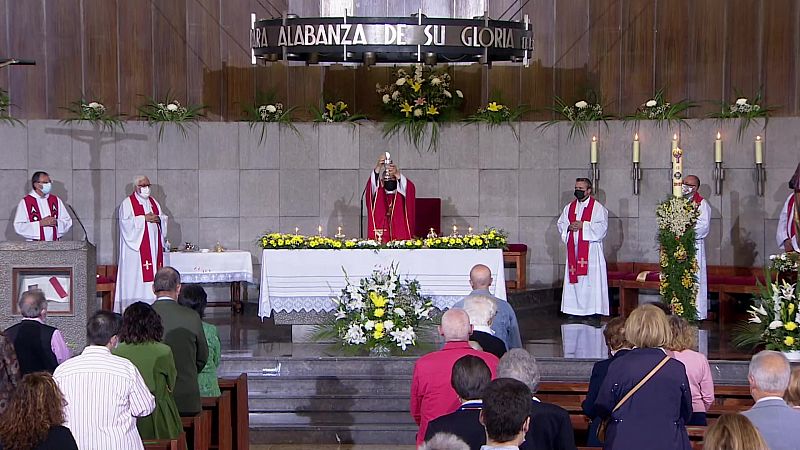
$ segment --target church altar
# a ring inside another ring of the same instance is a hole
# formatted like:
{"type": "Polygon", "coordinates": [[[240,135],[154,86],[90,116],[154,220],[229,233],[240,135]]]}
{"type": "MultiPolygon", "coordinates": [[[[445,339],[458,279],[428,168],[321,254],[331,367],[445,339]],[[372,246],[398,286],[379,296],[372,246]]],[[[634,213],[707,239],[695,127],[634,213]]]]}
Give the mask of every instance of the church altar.
{"type": "Polygon", "coordinates": [[[231,296],[230,301],[214,302],[209,301],[209,306],[222,306],[230,304],[233,311],[237,313],[241,312],[243,303],[247,303],[247,283],[252,283],[253,277],[252,257],[249,251],[226,250],[222,252],[174,252],[164,253],[164,264],[176,269],[181,274],[181,282],[185,284],[192,283],[206,284],[211,283],[229,283],[231,288],[231,296]]]}
{"type": "Polygon", "coordinates": [[[339,295],[348,277],[354,284],[377,268],[396,264],[401,277],[419,280],[424,295],[430,296],[435,307],[441,310],[447,309],[472,291],[469,282],[469,272],[475,264],[484,264],[491,269],[494,280],[490,291],[498,298],[506,300],[505,280],[502,249],[392,249],[370,250],[363,249],[335,250],[315,250],[267,249],[262,251],[259,304],[259,318],[270,317],[274,313],[321,312],[331,311],[335,308],[331,297],[339,295]]]}

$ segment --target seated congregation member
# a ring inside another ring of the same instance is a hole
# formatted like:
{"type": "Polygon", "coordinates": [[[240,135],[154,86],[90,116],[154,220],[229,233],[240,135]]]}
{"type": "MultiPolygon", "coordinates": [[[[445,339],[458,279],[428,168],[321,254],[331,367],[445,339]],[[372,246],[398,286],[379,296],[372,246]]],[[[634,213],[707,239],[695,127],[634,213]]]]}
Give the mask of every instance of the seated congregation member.
{"type": "MultiPolygon", "coordinates": [[[[508,301],[492,296],[489,290],[493,282],[491,270],[486,266],[482,264],[477,264],[471,270],[469,276],[472,290],[469,296],[479,295],[488,297],[495,300],[497,312],[491,326],[495,336],[500,339],[505,343],[507,349],[514,348],[521,348],[522,345],[518,323],[514,310],[508,301]]],[[[463,308],[464,304],[463,298],[452,307],[455,308],[463,308]]]]}
{"type": "Polygon", "coordinates": [[[788,386],[790,377],[790,365],[785,356],[780,352],[764,350],[753,356],[749,366],[748,380],[751,394],[756,403],[751,409],[741,413],[748,418],[759,431],[771,450],[787,450],[800,448],[797,437],[797,433],[800,428],[800,412],[790,407],[782,398],[788,386]]]}
{"type": "MultiPolygon", "coordinates": [[[[204,321],[201,322],[206,339],[208,348],[208,359],[203,369],[198,375],[198,381],[201,397],[219,397],[221,394],[218,382],[217,370],[220,364],[221,344],[216,326],[204,321]]],[[[207,304],[207,294],[201,285],[189,284],[182,287],[178,300],[179,305],[187,307],[196,311],[202,320],[204,315],[207,304]]]]}
{"type": "Polygon", "coordinates": [[[194,311],[178,304],[177,301],[181,287],[179,274],[173,267],[163,267],[156,272],[152,288],[158,300],[152,306],[161,318],[164,329],[163,342],[171,347],[177,371],[177,379],[174,392],[175,402],[181,415],[191,416],[198,414],[202,409],[198,380],[198,374],[205,366],[208,356],[208,347],[200,316],[194,311]]]}
{"type": "Polygon", "coordinates": [[[18,303],[18,309],[23,318],[20,322],[10,327],[5,331],[6,335],[14,344],[17,357],[23,375],[31,372],[46,371],[52,373],[58,365],[70,357],[70,352],[60,331],[56,328],[45,324],[47,308],[47,301],[43,292],[39,290],[30,290],[22,293],[18,303]]]}
{"type": "Polygon", "coordinates": [[[451,433],[464,441],[471,450],[479,450],[486,441],[485,433],[479,419],[482,403],[482,392],[491,380],[491,371],[483,360],[475,356],[467,355],[457,360],[453,367],[451,375],[451,383],[461,402],[461,406],[454,412],[437,418],[429,422],[424,441],[429,442],[434,436],[444,433],[451,433]]]}
{"type": "Polygon", "coordinates": [[[472,349],[468,342],[472,328],[469,323],[469,317],[463,309],[450,309],[443,314],[438,332],[444,337],[445,343],[441,350],[428,353],[417,360],[414,367],[411,388],[410,413],[419,427],[417,435],[417,446],[423,443],[428,423],[432,420],[443,415],[456,411],[460,405],[459,398],[452,386],[451,379],[452,368],[457,360],[466,355],[477,356],[485,362],[494,377],[499,359],[492,354],[472,349]]]}
{"type": "Polygon", "coordinates": [[[7,338],[3,332],[0,332],[0,416],[5,411],[18,385],[21,376],[19,364],[16,355],[12,342],[7,338]]]}
{"type": "Polygon", "coordinates": [[[793,408],[793,409],[800,410],[800,368],[796,368],[792,370],[790,377],[790,381],[788,386],[783,397],[787,404],[793,408]]]}
{"type": "Polygon", "coordinates": [[[160,342],[163,335],[163,327],[160,317],[150,305],[144,302],[136,302],[127,307],[123,315],[122,327],[119,336],[120,343],[113,353],[129,360],[137,367],[149,390],[155,398],[155,408],[151,414],[137,419],[137,428],[142,439],[176,439],[182,431],[181,419],[172,394],[175,388],[177,373],[172,352],[169,346],[160,342]]]}
{"type": "Polygon", "coordinates": [[[485,427],[487,439],[487,444],[483,446],[481,450],[518,450],[525,439],[531,420],[529,415],[531,392],[525,384],[515,379],[499,378],[490,383],[484,391],[483,408],[480,415],[481,422],[485,427]]]}
{"type": "Polygon", "coordinates": [[[77,444],[70,430],[65,425],[64,398],[50,373],[44,372],[37,372],[24,376],[6,413],[0,416],[0,443],[5,450],[78,450],[77,444]]]}
{"type": "MultiPolygon", "coordinates": [[[[470,446],[457,436],[449,433],[440,432],[434,435],[431,439],[426,441],[423,445],[419,446],[417,450],[470,450],[470,446]]],[[[482,425],[479,424],[479,431],[485,435],[482,425]]]]}
{"type": "Polygon", "coordinates": [[[671,344],[667,347],[673,352],[673,357],[684,364],[690,385],[692,400],[693,413],[686,425],[701,426],[707,425],[706,416],[706,411],[712,404],[714,400],[714,385],[708,360],[703,354],[694,350],[697,345],[697,329],[691,325],[687,320],[679,316],[669,316],[669,321],[672,332],[671,344]]]}
{"type": "Polygon", "coordinates": [[[500,360],[497,372],[498,378],[510,378],[524,383],[531,392],[530,417],[530,425],[525,436],[525,442],[518,447],[523,450],[575,450],[574,433],[568,411],[554,404],[542,402],[535,396],[540,380],[540,373],[535,358],[523,349],[511,349],[500,360]]]}
{"type": "Polygon", "coordinates": [[[467,312],[473,329],[470,340],[479,344],[482,350],[493,354],[499,358],[506,352],[506,347],[504,342],[495,336],[493,331],[490,326],[497,313],[496,302],[491,298],[484,296],[477,295],[467,297],[464,301],[463,309],[467,312]]]}
{"type": "Polygon", "coordinates": [[[602,447],[602,444],[597,437],[597,430],[602,419],[598,417],[594,407],[596,399],[603,381],[607,373],[609,365],[618,358],[622,356],[631,349],[631,345],[625,338],[624,331],[625,317],[615,317],[608,322],[603,332],[604,338],[609,351],[609,358],[599,361],[594,364],[591,375],[588,390],[586,397],[582,403],[582,409],[584,414],[591,419],[588,435],[587,447],[602,447]]]}
{"type": "Polygon", "coordinates": [[[606,433],[604,448],[616,450],[689,450],[691,447],[685,425],[692,413],[691,393],[685,367],[678,361],[670,357],[664,349],[671,339],[671,330],[666,316],[662,310],[652,305],[641,305],[635,309],[627,319],[625,325],[625,336],[634,348],[610,364],[595,403],[595,410],[600,417],[610,418],[606,433]]]}
{"type": "Polygon", "coordinates": [[[748,418],[740,414],[732,413],[727,413],[720,416],[713,424],[709,426],[704,436],[703,443],[704,450],[770,450],[763,438],[759,432],[748,418]]]}
{"type": "Polygon", "coordinates": [[[144,445],[136,427],[136,419],[151,414],[155,407],[155,400],[138,370],[129,360],[112,354],[110,350],[117,346],[122,320],[119,315],[108,311],[98,311],[89,318],[87,325],[87,346],[81,354],[66,361],[55,370],[54,378],[66,401],[65,413],[66,425],[72,433],[80,449],[142,450],[144,445]]]}

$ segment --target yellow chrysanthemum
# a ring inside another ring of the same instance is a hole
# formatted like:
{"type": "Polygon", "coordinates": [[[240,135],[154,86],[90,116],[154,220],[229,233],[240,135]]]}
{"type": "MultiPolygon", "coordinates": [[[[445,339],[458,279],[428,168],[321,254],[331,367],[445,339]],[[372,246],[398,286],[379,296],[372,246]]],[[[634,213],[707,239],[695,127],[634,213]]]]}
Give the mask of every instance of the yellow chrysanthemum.
{"type": "Polygon", "coordinates": [[[790,346],[794,345],[795,341],[794,337],[790,336],[786,336],[788,337],[785,337],[784,342],[785,345],[790,346]]]}
{"type": "Polygon", "coordinates": [[[412,106],[406,102],[404,102],[401,106],[401,112],[405,113],[406,117],[409,117],[413,110],[412,106]]]}
{"type": "Polygon", "coordinates": [[[283,246],[284,245],[284,241],[283,239],[279,239],[277,242],[277,243],[279,246],[283,246]]]}
{"type": "Polygon", "coordinates": [[[497,112],[504,108],[504,106],[495,102],[490,102],[492,103],[489,103],[487,108],[488,110],[493,112],[497,112]]]}
{"type": "MultiPolygon", "coordinates": [[[[385,314],[385,310],[382,308],[376,308],[373,312],[374,317],[380,318],[384,316],[385,314]]],[[[382,328],[382,324],[380,324],[381,326],[382,328]]]]}
{"type": "Polygon", "coordinates": [[[784,324],[784,328],[788,331],[794,331],[796,328],[797,330],[797,324],[794,322],[788,322],[784,324]]]}

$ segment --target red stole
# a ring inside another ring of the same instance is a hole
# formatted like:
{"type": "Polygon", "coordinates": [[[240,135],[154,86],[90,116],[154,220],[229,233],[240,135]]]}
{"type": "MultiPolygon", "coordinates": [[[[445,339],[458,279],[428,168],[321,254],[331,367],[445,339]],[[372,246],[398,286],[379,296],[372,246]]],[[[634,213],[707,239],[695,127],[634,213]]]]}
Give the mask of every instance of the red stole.
{"type": "Polygon", "coordinates": [[[372,188],[372,180],[368,180],[366,188],[367,197],[368,239],[376,239],[375,229],[383,229],[382,243],[394,240],[407,240],[413,238],[415,226],[415,186],[410,180],[406,179],[406,192],[404,197],[397,191],[388,195],[380,183],[377,190],[373,195],[372,188]]]}
{"type": "MultiPolygon", "coordinates": [[[[139,250],[141,262],[143,282],[154,282],[154,272],[163,266],[163,249],[160,223],[157,227],[158,233],[158,241],[157,260],[155,266],[151,260],[152,256],[149,237],[148,222],[145,222],[144,233],[139,250]]],[[[134,216],[141,216],[145,215],[144,208],[138,201],[134,193],[129,196],[133,211],[134,216]]],[[[148,198],[152,209],[152,213],[156,215],[160,214],[157,204],[152,198],[148,198]]]]}
{"type": "MultiPolygon", "coordinates": [[[[567,252],[569,280],[570,284],[576,284],[578,281],[578,276],[584,276],[588,274],[589,256],[589,242],[583,239],[583,230],[578,230],[578,241],[577,256],[575,251],[574,232],[569,230],[567,237],[567,252]]],[[[593,197],[590,197],[588,205],[583,209],[582,214],[581,221],[590,222],[595,201],[593,197]]],[[[578,201],[574,200],[570,205],[568,213],[568,218],[570,223],[577,221],[576,212],[578,201]]]]}
{"type": "Polygon", "coordinates": [[[787,214],[787,230],[788,238],[791,239],[797,236],[800,220],[800,216],[796,213],[798,212],[795,206],[795,201],[797,197],[797,194],[792,194],[790,198],[788,203],[787,214]]]}
{"type": "Polygon", "coordinates": [[[699,206],[704,198],[698,193],[700,192],[695,192],[691,200],[696,204],[699,206]]]}
{"type": "MultiPolygon", "coordinates": [[[[28,220],[31,222],[39,222],[43,217],[41,213],[38,209],[38,203],[36,197],[29,194],[24,197],[25,206],[28,216],[28,220]]],[[[50,210],[50,215],[57,219],[59,211],[58,202],[58,198],[54,195],[50,194],[47,199],[48,206],[50,210]]],[[[44,241],[45,239],[44,227],[40,225],[40,241],[44,241]]],[[[58,237],[57,226],[54,226],[54,240],[57,241],[58,237]]]]}

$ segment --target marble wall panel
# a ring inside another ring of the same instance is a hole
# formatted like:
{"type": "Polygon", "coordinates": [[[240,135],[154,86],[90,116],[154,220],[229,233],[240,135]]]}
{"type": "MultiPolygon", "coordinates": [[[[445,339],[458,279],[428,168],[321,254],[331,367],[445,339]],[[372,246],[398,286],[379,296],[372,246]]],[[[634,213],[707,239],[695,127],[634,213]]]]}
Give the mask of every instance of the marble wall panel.
{"type": "Polygon", "coordinates": [[[244,169],[276,169],[280,168],[280,126],[277,124],[264,124],[263,129],[261,123],[251,128],[248,123],[240,122],[238,128],[239,168],[244,169]],[[264,133],[262,138],[262,128],[264,133]]]}
{"type": "Polygon", "coordinates": [[[28,169],[28,128],[24,126],[14,126],[4,123],[0,125],[0,134],[3,138],[3,149],[0,153],[0,168],[5,169],[28,169]]]}
{"type": "Polygon", "coordinates": [[[199,182],[198,193],[199,203],[199,217],[207,218],[218,217],[239,217],[239,170],[199,170],[199,182]]]}
{"type": "Polygon", "coordinates": [[[359,160],[359,138],[360,126],[353,124],[321,124],[319,128],[319,169],[354,169],[358,168],[359,160]]]}
{"type": "Polygon", "coordinates": [[[73,159],[73,169],[115,169],[116,161],[115,152],[116,130],[105,130],[99,127],[89,124],[71,124],[71,132],[73,159]]]}
{"type": "Polygon", "coordinates": [[[320,187],[319,170],[314,169],[310,170],[296,170],[282,169],[281,173],[279,186],[280,196],[280,216],[319,217],[320,209],[319,210],[320,187]]]}
{"type": "Polygon", "coordinates": [[[218,122],[210,122],[199,128],[199,169],[239,169],[240,160],[239,153],[239,127],[232,124],[218,122]]]}
{"type": "Polygon", "coordinates": [[[164,127],[163,133],[160,140],[157,144],[158,150],[158,169],[197,169],[199,165],[199,125],[185,125],[183,132],[176,124],[167,123],[164,127]]]}
{"type": "Polygon", "coordinates": [[[280,191],[280,170],[241,170],[239,173],[239,205],[241,217],[277,217],[279,213],[280,191]]]}
{"type": "Polygon", "coordinates": [[[486,125],[479,125],[480,169],[515,169],[519,168],[520,143],[519,126],[514,123],[513,127],[505,125],[490,127],[486,125]]]}

